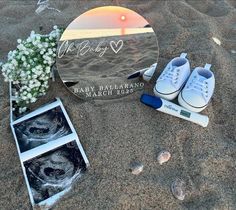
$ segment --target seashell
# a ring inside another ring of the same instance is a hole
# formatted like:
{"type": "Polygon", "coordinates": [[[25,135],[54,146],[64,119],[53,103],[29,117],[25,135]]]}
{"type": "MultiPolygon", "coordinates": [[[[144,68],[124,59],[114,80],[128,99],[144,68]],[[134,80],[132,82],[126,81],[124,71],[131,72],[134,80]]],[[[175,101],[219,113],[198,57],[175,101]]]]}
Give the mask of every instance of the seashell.
{"type": "Polygon", "coordinates": [[[179,200],[184,200],[186,192],[185,193],[186,189],[186,185],[184,181],[178,178],[172,183],[171,187],[171,191],[174,197],[178,199],[179,200]]]}
{"type": "Polygon", "coordinates": [[[137,175],[141,173],[142,172],[144,167],[143,164],[142,164],[138,162],[133,162],[132,164],[131,162],[130,170],[132,174],[137,175]]]}
{"type": "Polygon", "coordinates": [[[166,151],[161,151],[158,155],[157,159],[160,165],[161,165],[166,162],[171,158],[171,156],[170,152],[166,151]]]}

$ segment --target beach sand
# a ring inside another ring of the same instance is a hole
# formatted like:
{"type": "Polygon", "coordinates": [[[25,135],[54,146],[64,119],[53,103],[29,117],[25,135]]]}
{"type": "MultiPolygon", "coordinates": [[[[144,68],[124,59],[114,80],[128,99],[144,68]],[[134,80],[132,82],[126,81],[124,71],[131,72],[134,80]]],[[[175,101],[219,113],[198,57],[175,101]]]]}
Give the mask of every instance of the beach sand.
{"type": "MultiPolygon", "coordinates": [[[[90,162],[91,166],[87,173],[76,183],[74,187],[53,209],[99,209],[104,210],[109,209],[163,209],[167,210],[184,209],[193,210],[197,209],[232,210],[236,208],[236,122],[235,118],[236,88],[235,76],[236,62],[236,2],[232,0],[224,0],[220,1],[206,0],[167,1],[159,0],[146,1],[140,0],[135,1],[131,0],[63,1],[50,1],[50,6],[60,9],[62,13],[46,10],[38,15],[34,12],[37,7],[35,1],[14,1],[0,0],[1,27],[0,46],[0,59],[6,59],[7,52],[15,48],[17,38],[24,38],[28,36],[31,30],[42,33],[48,33],[55,24],[65,28],[75,18],[87,10],[98,6],[111,5],[125,6],[136,11],[144,16],[153,27],[158,39],[160,51],[157,71],[150,83],[146,85],[145,91],[151,93],[156,78],[169,60],[183,52],[187,52],[191,63],[191,67],[202,66],[210,62],[216,78],[216,87],[214,96],[209,106],[202,112],[211,118],[208,127],[204,128],[186,121],[158,112],[144,105],[139,102],[140,92],[116,100],[85,101],[78,99],[67,90],[57,74],[56,82],[52,83],[46,96],[43,97],[32,106],[37,107],[49,101],[55,97],[60,97],[75,127],[90,162]],[[173,197],[170,189],[171,183],[177,178],[183,179],[186,184],[186,196],[183,202],[173,197]],[[169,150],[173,157],[166,163],[160,166],[157,160],[158,153],[164,149],[169,150]],[[143,172],[136,176],[129,171],[130,165],[134,161],[141,162],[144,166],[143,172]],[[213,36],[221,41],[220,46],[214,41],[213,36]]],[[[19,209],[32,209],[30,202],[14,140],[9,125],[9,107],[8,86],[0,75],[0,106],[1,110],[0,143],[0,154],[1,158],[0,171],[0,209],[6,210],[19,209]]]]}

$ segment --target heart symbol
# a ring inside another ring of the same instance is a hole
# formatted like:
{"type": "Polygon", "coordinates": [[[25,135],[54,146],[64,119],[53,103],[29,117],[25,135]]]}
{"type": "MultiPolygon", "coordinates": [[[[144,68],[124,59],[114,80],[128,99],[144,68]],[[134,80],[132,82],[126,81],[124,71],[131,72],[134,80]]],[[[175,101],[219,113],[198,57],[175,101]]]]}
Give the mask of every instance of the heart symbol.
{"type": "Polygon", "coordinates": [[[114,41],[110,41],[110,46],[113,51],[117,54],[121,49],[123,46],[123,40],[119,40],[117,43],[114,41]]]}

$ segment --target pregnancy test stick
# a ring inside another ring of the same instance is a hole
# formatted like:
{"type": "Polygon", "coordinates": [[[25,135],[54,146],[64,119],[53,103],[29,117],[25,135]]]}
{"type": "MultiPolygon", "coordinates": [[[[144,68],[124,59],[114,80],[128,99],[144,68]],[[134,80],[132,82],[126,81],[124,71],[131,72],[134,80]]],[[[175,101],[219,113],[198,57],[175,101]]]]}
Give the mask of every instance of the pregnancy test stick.
{"type": "Polygon", "coordinates": [[[141,102],[159,111],[184,119],[188,121],[190,121],[204,127],[207,127],[209,120],[209,119],[206,115],[202,115],[188,110],[182,107],[164,99],[154,96],[149,95],[147,94],[143,94],[140,99],[141,102]]]}

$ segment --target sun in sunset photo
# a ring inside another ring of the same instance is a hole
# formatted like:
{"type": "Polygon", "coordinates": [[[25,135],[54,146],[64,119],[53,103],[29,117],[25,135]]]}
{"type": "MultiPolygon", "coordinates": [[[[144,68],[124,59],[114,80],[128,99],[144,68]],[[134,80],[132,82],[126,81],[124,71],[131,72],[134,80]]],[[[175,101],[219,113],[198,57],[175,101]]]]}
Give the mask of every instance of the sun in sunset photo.
{"type": "Polygon", "coordinates": [[[148,23],[144,18],[135,12],[129,9],[116,6],[107,6],[105,7],[101,7],[93,9],[83,14],[77,18],[68,26],[66,30],[61,37],[61,41],[66,40],[101,37],[114,36],[124,35],[137,34],[148,33],[153,32],[152,28],[146,27],[148,23]]]}

